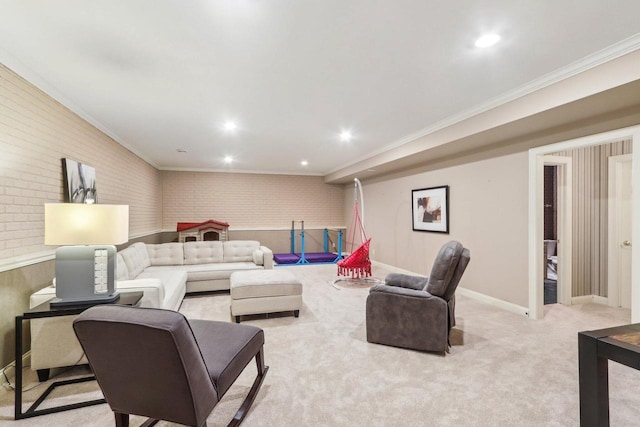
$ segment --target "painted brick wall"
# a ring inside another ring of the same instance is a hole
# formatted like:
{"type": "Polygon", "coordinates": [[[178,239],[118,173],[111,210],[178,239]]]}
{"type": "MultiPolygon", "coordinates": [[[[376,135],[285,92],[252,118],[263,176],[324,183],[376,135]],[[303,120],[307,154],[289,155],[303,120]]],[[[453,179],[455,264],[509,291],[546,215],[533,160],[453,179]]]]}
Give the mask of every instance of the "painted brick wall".
{"type": "Polygon", "coordinates": [[[344,186],[325,184],[322,177],[260,174],[242,174],[195,172],[162,171],[163,189],[163,229],[175,229],[177,222],[216,219],[230,223],[231,229],[272,228],[291,228],[291,220],[305,220],[305,227],[335,227],[344,225],[344,186]]]}
{"type": "Polygon", "coordinates": [[[161,229],[162,190],[160,172],[150,165],[35,87],[0,64],[0,265],[16,258],[53,249],[43,245],[43,203],[64,201],[63,192],[62,158],[71,158],[94,167],[96,172],[99,203],[130,204],[130,235],[148,232],[161,229]]]}

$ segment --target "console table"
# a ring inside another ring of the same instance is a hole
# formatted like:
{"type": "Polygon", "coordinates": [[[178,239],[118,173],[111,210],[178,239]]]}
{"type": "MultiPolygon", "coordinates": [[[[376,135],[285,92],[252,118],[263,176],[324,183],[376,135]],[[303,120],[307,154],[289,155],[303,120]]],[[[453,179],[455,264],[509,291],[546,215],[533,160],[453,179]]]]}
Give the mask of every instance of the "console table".
{"type": "MultiPolygon", "coordinates": [[[[49,302],[45,302],[15,317],[15,367],[16,371],[15,382],[15,420],[22,419],[99,404],[106,402],[104,398],[72,404],[38,410],[37,408],[57,386],[79,383],[94,380],[96,376],[91,376],[53,382],[34,403],[23,413],[22,408],[22,385],[23,321],[28,319],[45,318],[61,316],[78,315],[87,309],[101,303],[56,307],[51,307],[49,302]]],[[[142,298],[144,292],[121,292],[118,300],[106,304],[113,304],[137,306],[142,298]]]]}
{"type": "Polygon", "coordinates": [[[635,369],[640,370],[640,323],[598,330],[579,332],[578,336],[579,354],[580,419],[580,427],[601,426],[609,426],[608,360],[611,360],[635,369]]]}

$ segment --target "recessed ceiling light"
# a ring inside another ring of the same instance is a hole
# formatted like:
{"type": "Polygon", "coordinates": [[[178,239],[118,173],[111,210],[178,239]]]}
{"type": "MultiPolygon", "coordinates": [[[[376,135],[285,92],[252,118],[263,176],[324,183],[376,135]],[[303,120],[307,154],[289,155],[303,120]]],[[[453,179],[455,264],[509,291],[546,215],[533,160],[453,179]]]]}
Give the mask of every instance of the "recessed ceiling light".
{"type": "Polygon", "coordinates": [[[303,166],[307,166],[308,165],[308,161],[304,160],[302,160],[300,164],[303,166]]]}
{"type": "Polygon", "coordinates": [[[231,156],[225,156],[224,161],[227,164],[231,164],[233,161],[233,157],[231,156]]]}
{"type": "Polygon", "coordinates": [[[497,34],[485,34],[476,40],[475,45],[476,47],[483,48],[489,47],[494,45],[500,40],[500,36],[497,34]]]}
{"type": "Polygon", "coordinates": [[[237,126],[235,122],[231,121],[226,121],[223,126],[225,130],[231,132],[236,130],[237,128],[237,126]]]}
{"type": "Polygon", "coordinates": [[[352,135],[350,131],[342,131],[340,135],[340,139],[341,141],[348,142],[352,139],[352,135]]]}

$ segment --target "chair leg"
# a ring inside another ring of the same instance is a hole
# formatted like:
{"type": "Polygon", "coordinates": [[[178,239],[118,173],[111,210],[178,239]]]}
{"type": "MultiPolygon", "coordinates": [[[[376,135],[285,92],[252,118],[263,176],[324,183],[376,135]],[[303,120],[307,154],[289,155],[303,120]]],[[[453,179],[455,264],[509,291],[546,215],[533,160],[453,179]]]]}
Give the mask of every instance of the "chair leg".
{"type": "MultiPolygon", "coordinates": [[[[116,423],[116,427],[129,427],[129,414],[114,412],[116,423]]],[[[152,427],[160,421],[157,419],[148,418],[144,423],[139,426],[142,427],[152,427]]]]}
{"type": "Polygon", "coordinates": [[[253,403],[262,384],[269,367],[264,364],[264,351],[262,346],[256,356],[256,361],[258,374],[248,394],[232,420],[228,425],[228,427],[236,427],[241,424],[253,403]]]}
{"type": "Polygon", "coordinates": [[[50,375],[50,369],[48,368],[44,369],[38,369],[37,371],[37,375],[40,382],[44,382],[48,380],[50,375]]]}
{"type": "Polygon", "coordinates": [[[268,367],[265,366],[264,359],[264,350],[262,346],[259,351],[256,355],[256,362],[258,375],[264,375],[265,372],[268,367]]]}
{"type": "Polygon", "coordinates": [[[114,412],[116,427],[129,427],[129,414],[124,413],[114,412]]]}

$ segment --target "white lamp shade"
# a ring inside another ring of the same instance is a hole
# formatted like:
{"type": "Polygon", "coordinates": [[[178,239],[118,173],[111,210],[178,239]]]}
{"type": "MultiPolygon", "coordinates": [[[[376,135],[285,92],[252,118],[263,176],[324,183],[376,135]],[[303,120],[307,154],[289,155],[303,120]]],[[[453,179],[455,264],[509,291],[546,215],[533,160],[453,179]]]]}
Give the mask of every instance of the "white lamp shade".
{"type": "Polygon", "coordinates": [[[124,243],[128,241],[129,225],[129,205],[121,205],[90,204],[70,203],[62,203],[60,204],[45,204],[45,245],[115,245],[124,243]]]}

